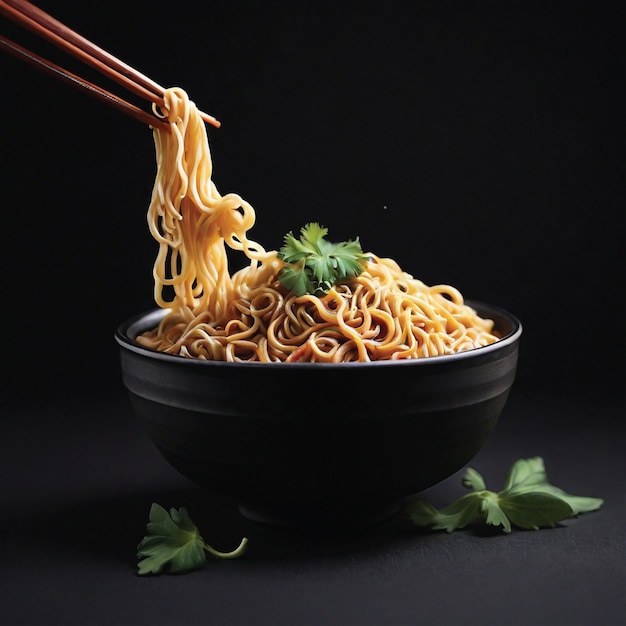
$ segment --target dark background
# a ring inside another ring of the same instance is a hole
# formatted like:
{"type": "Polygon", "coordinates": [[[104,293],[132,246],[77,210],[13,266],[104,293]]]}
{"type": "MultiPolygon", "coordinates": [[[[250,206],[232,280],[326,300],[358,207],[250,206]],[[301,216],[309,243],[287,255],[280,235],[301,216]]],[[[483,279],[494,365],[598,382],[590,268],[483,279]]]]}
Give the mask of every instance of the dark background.
{"type": "MultiPolygon", "coordinates": [[[[468,534],[421,536],[391,533],[334,544],[245,525],[231,504],[208,500],[163,463],[133,420],[123,391],[113,333],[121,320],[152,307],[152,264],[157,250],[145,222],[156,167],[151,132],[141,124],[7,56],[0,56],[3,323],[2,436],[4,544],[3,623],[112,623],[595,624],[626,624],[624,600],[624,4],[616,1],[339,1],[179,0],[175,3],[40,1],[39,6],[165,86],[182,85],[201,109],[221,119],[221,129],[209,128],[216,184],[221,193],[238,192],[255,207],[258,221],[250,236],[268,248],[280,247],[283,234],[313,220],[324,223],[335,241],[359,235],[366,250],[396,259],[404,269],[429,284],[449,282],[469,298],[499,305],[518,315],[524,326],[517,382],[494,437],[476,459],[476,467],[497,484],[517,457],[542,454],[555,483],[577,493],[606,498],[602,512],[577,519],[560,532],[517,533],[502,541],[468,534]],[[183,578],[133,579],[133,548],[153,500],[200,511],[198,523],[226,548],[249,531],[257,543],[248,560],[183,578]]],[[[93,79],[97,76],[0,19],[0,31],[93,79]]],[[[440,506],[461,495],[456,475],[430,494],[440,506]]]]}
{"type": "MultiPolygon", "coordinates": [[[[256,208],[257,224],[250,235],[269,249],[279,247],[285,233],[313,219],[327,225],[334,240],[359,236],[366,249],[395,259],[408,271],[429,284],[445,282],[456,286],[466,297],[499,305],[517,314],[525,327],[519,382],[523,385],[622,392],[624,352],[624,114],[623,7],[620,2],[448,2],[215,1],[203,3],[180,0],[175,9],[156,2],[148,11],[139,2],[41,2],[39,6],[164,85],[182,85],[201,108],[222,120],[222,129],[209,128],[216,184],[221,193],[238,192],[256,208]]],[[[155,172],[152,133],[139,123],[7,56],[2,56],[2,96],[3,280],[5,304],[5,350],[12,356],[7,389],[26,380],[42,389],[63,387],[105,390],[118,379],[112,333],[120,320],[152,306],[152,262],[157,251],[144,222],[155,172]]],[[[53,50],[49,56],[84,71],[53,50]]]]}

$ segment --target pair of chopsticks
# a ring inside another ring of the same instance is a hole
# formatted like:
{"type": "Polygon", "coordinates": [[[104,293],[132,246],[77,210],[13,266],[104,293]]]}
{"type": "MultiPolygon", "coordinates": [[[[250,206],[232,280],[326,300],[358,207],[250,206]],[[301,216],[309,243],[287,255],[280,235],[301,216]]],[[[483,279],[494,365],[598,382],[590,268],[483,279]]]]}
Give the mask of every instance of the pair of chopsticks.
{"type": "MultiPolygon", "coordinates": [[[[164,88],[149,78],[93,43],[26,0],[0,0],[0,14],[78,59],[143,99],[162,106],[164,88]]],[[[4,37],[0,35],[0,49],[61,80],[87,93],[142,122],[154,127],[169,129],[169,124],[152,114],[139,108],[107,90],[51,62],[4,37]]],[[[219,127],[221,123],[209,115],[201,112],[202,118],[211,125],[219,127]]]]}

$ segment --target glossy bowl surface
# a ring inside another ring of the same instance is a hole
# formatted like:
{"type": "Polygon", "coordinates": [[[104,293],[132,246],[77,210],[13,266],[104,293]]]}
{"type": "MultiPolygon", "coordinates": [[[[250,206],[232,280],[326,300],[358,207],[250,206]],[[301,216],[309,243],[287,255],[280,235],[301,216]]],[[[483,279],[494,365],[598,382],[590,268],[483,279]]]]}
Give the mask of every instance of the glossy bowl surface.
{"type": "Polygon", "coordinates": [[[503,338],[492,345],[452,355],[390,362],[328,364],[294,363],[228,363],[189,359],[144,348],[134,340],[138,334],[155,326],[163,313],[160,309],[141,314],[121,324],[116,334],[120,352],[122,376],[135,412],[165,459],[182,474],[198,484],[239,501],[243,514],[268,521],[332,521],[385,517],[403,499],[437,483],[463,467],[481,449],[499,419],[515,377],[522,326],[514,316],[500,308],[469,301],[481,316],[493,319],[503,338]]]}

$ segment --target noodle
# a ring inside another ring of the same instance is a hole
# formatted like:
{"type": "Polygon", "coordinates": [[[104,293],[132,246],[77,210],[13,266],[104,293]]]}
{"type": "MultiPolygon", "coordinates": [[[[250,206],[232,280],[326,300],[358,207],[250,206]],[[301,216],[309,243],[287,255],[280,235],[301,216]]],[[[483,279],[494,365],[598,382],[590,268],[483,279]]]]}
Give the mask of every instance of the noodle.
{"type": "Polygon", "coordinates": [[[204,123],[183,89],[166,89],[160,114],[170,122],[171,132],[154,129],[157,172],[148,214],[149,230],[160,247],[154,264],[154,298],[159,307],[170,310],[157,327],[136,339],[146,347],[185,357],[213,360],[278,362],[287,361],[337,362],[409,359],[461,352],[498,341],[491,321],[480,318],[456,289],[447,285],[428,286],[402,270],[395,261],[371,254],[365,270],[357,277],[333,286],[323,297],[306,294],[298,297],[285,289],[277,278],[282,265],[275,251],[268,251],[246,237],[255,222],[255,210],[237,194],[220,195],[212,179],[212,162],[204,123]],[[231,275],[228,268],[227,247],[244,252],[250,264],[231,275]]]}

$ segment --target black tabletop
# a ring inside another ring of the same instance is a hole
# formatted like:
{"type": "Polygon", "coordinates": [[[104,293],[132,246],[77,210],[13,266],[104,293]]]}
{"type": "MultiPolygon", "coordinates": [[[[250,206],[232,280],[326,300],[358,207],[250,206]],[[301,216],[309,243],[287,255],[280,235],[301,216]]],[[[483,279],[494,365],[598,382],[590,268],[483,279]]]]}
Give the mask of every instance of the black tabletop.
{"type": "MultiPolygon", "coordinates": [[[[473,528],[452,533],[415,531],[401,515],[374,526],[334,531],[273,527],[242,518],[236,503],[195,487],[169,467],[150,442],[133,415],[123,393],[106,396],[7,405],[0,453],[3,461],[0,610],[1,624],[454,624],[618,625],[625,622],[624,497],[624,445],[621,402],[602,402],[573,397],[513,393],[493,436],[471,464],[494,489],[501,488],[507,468],[517,458],[542,455],[551,481],[571,493],[605,498],[602,509],[561,523],[554,529],[489,534],[473,528]],[[243,536],[250,538],[246,556],[233,561],[209,561],[203,569],[188,574],[141,577],[136,572],[135,546],[143,536],[152,501],[167,507],[186,507],[208,543],[221,550],[232,550],[243,536]]],[[[440,507],[463,494],[459,473],[420,495],[440,507]]]]}

